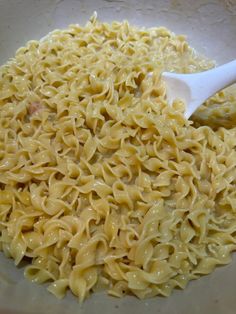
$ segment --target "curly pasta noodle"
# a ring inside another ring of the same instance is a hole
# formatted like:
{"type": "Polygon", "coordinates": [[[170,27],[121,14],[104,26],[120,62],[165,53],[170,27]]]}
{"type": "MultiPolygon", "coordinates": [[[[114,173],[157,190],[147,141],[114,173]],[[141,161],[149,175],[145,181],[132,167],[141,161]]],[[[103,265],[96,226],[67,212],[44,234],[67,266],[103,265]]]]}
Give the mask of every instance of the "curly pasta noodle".
{"type": "MultiPolygon", "coordinates": [[[[183,117],[184,104],[177,99],[172,107],[168,106],[165,96],[165,87],[161,79],[162,70],[185,72],[204,71],[215,64],[198,55],[188,45],[184,36],[177,36],[165,28],[141,29],[129,26],[128,22],[107,24],[98,22],[94,16],[85,26],[71,25],[68,29],[55,31],[41,41],[32,41],[17,51],[16,57],[0,68],[0,249],[17,264],[26,257],[31,261],[25,270],[25,276],[36,283],[50,282],[48,290],[58,297],[63,297],[68,289],[81,300],[97,289],[107,289],[109,294],[120,297],[126,294],[133,294],[140,298],[162,295],[168,296],[175,287],[184,288],[190,280],[209,273],[218,265],[230,263],[231,253],[236,247],[236,128],[231,126],[214,130],[208,126],[199,126],[183,117]]],[[[224,99],[224,91],[215,98],[224,99]]],[[[235,102],[235,98],[231,97],[230,102],[235,102]]]]}

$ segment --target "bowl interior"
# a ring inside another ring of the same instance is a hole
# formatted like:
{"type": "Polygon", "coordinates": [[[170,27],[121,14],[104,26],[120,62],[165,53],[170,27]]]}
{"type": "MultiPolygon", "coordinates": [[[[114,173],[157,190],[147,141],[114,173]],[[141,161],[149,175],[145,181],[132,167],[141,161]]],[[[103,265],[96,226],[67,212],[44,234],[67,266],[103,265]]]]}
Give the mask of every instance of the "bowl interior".
{"type": "MultiPolygon", "coordinates": [[[[214,59],[219,63],[227,62],[235,58],[236,44],[235,38],[236,28],[236,2],[232,0],[225,1],[219,0],[123,0],[39,0],[35,1],[25,0],[1,0],[0,5],[0,65],[15,55],[16,49],[24,45],[28,40],[41,38],[51,31],[57,28],[64,28],[69,24],[75,23],[84,24],[96,10],[99,18],[103,21],[121,20],[126,19],[132,24],[140,26],[166,26],[176,33],[181,34],[186,34],[191,45],[200,52],[214,59]]],[[[236,259],[228,266],[219,268],[210,275],[193,282],[183,291],[175,290],[169,298],[157,297],[153,299],[140,301],[133,297],[126,297],[122,299],[117,299],[107,296],[103,293],[94,294],[80,306],[77,299],[69,293],[63,300],[58,300],[46,290],[46,287],[30,283],[23,278],[23,267],[16,268],[12,260],[6,259],[0,252],[0,313],[104,313],[142,314],[146,312],[167,314],[182,313],[198,313],[219,314],[224,312],[235,313],[236,267],[236,259]]]]}

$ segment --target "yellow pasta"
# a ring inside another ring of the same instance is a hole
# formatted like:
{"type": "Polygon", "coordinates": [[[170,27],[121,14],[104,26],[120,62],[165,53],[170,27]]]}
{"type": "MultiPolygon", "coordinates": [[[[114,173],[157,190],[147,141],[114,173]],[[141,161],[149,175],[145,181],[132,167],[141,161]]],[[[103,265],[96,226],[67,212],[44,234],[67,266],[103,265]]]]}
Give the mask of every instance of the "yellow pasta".
{"type": "Polygon", "coordinates": [[[85,26],[71,25],[68,29],[54,31],[41,41],[32,41],[17,51],[16,56],[0,69],[0,249],[18,265],[26,256],[30,261],[25,270],[25,276],[32,281],[40,283],[49,282],[48,290],[61,299],[69,289],[82,301],[92,292],[101,289],[106,289],[110,295],[120,297],[126,294],[133,294],[140,298],[158,295],[168,296],[175,287],[185,288],[190,280],[209,273],[218,265],[229,263],[231,254],[236,248],[236,156],[235,97],[232,92],[223,91],[212,98],[188,122],[184,117],[184,103],[176,99],[171,108],[167,103],[161,74],[164,70],[188,73],[205,70],[214,66],[213,62],[199,55],[188,45],[184,36],[178,36],[163,27],[147,29],[132,27],[126,22],[100,23],[94,15],[85,26]],[[219,127],[219,120],[224,126],[219,127]]]}

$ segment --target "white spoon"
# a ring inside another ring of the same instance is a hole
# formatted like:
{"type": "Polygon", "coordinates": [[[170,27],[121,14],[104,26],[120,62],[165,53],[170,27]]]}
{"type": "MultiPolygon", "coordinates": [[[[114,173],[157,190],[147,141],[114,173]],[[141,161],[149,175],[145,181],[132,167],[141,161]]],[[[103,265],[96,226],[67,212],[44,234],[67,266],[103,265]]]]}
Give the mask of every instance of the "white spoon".
{"type": "Polygon", "coordinates": [[[206,71],[198,73],[190,74],[179,74],[167,72],[163,72],[162,77],[166,85],[166,90],[167,100],[171,105],[174,99],[180,99],[184,101],[186,106],[185,117],[188,119],[197,109],[200,106],[210,97],[220,90],[236,82],[236,60],[235,60],[228,63],[213,69],[206,71]]]}

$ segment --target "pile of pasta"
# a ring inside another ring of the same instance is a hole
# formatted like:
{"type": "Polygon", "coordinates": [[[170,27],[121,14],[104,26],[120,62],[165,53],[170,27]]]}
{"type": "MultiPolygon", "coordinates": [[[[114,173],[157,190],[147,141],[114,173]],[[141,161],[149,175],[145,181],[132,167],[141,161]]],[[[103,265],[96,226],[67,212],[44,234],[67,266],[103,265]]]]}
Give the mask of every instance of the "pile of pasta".
{"type": "MultiPolygon", "coordinates": [[[[190,280],[212,272],[215,266],[230,263],[231,253],[236,247],[236,129],[234,124],[214,129],[206,125],[197,124],[184,118],[184,104],[178,99],[170,107],[166,101],[165,87],[160,75],[163,70],[188,73],[205,70],[214,66],[213,62],[199,55],[188,45],[184,36],[178,36],[163,27],[144,29],[130,26],[127,22],[100,23],[94,15],[85,26],[71,25],[67,30],[56,30],[40,41],[31,41],[18,50],[14,58],[0,68],[0,248],[6,256],[14,259],[16,265],[26,258],[25,276],[36,283],[49,282],[48,290],[58,297],[63,297],[69,289],[82,301],[90,292],[105,288],[110,295],[120,297],[126,294],[133,294],[140,298],[158,295],[168,296],[175,287],[184,288],[190,280]]],[[[222,100],[225,96],[222,92],[215,97],[222,100]]],[[[235,98],[230,97],[230,102],[235,102],[235,98]]]]}

